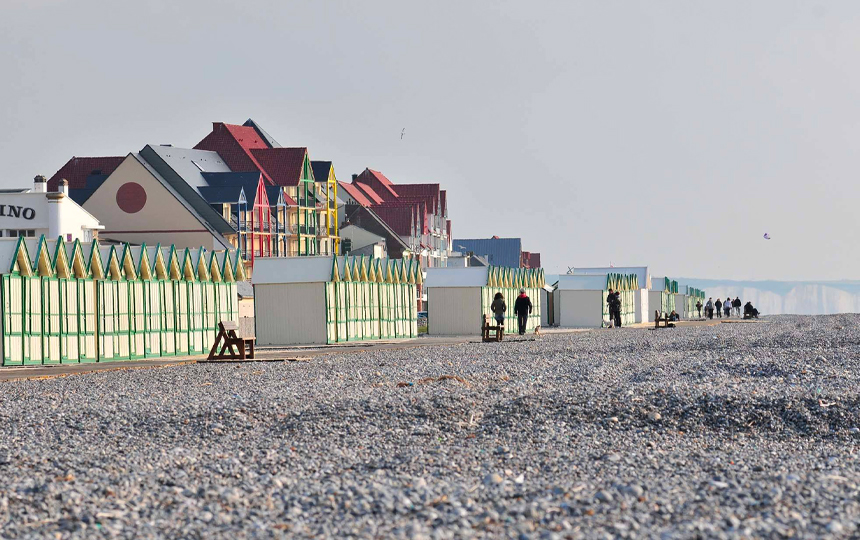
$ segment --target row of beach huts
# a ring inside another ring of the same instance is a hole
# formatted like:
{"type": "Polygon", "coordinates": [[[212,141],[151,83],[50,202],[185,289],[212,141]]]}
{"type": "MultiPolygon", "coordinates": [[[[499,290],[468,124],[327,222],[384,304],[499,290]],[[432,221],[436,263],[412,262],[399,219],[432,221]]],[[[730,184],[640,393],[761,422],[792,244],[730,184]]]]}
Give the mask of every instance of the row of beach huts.
{"type": "Polygon", "coordinates": [[[260,345],[319,344],[417,336],[416,288],[422,286],[427,296],[427,325],[429,335],[446,336],[480,335],[484,315],[491,315],[490,305],[496,293],[502,293],[508,307],[505,326],[512,329],[517,326],[513,306],[520,289],[524,289],[534,306],[525,331],[531,332],[537,327],[598,328],[608,326],[609,314],[606,300],[609,290],[619,291],[622,304],[622,325],[653,322],[656,314],[667,315],[674,311],[683,319],[698,317],[697,303],[705,303],[704,292],[665,277],[653,278],[647,267],[578,268],[549,285],[543,269],[513,268],[490,266],[421,269],[415,261],[400,261],[345,256],[296,259],[260,259],[253,275],[255,289],[256,336],[260,345]]]}
{"type": "MultiPolygon", "coordinates": [[[[502,293],[509,307],[505,327],[517,327],[512,307],[520,290],[524,289],[534,304],[526,331],[541,327],[599,328],[608,325],[609,315],[606,297],[610,289],[621,292],[623,325],[653,321],[655,312],[667,314],[674,310],[683,318],[698,317],[697,302],[705,303],[704,292],[666,278],[652,278],[647,267],[615,268],[578,268],[548,284],[544,270],[493,266],[422,269],[416,260],[341,256],[258,259],[252,276],[254,327],[258,346],[336,343],[411,338],[419,336],[417,302],[422,287],[427,295],[427,329],[430,335],[478,335],[496,293],[502,293]]],[[[244,267],[235,251],[215,251],[169,247],[56,240],[41,239],[0,240],[0,312],[3,365],[52,364],[128,360],[168,356],[205,354],[214,343],[219,321],[239,319],[239,285],[247,282],[244,267]]]]}

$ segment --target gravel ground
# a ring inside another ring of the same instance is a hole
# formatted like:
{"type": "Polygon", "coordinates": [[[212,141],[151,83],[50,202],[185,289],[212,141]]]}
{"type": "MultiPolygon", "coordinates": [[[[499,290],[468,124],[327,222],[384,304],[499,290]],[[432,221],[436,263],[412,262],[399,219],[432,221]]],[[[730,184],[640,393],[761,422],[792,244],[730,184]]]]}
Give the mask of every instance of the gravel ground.
{"type": "Polygon", "coordinates": [[[198,365],[101,373],[48,380],[11,382],[0,385],[0,536],[5,538],[292,537],[524,538],[857,537],[860,533],[860,402],[860,315],[775,318],[759,324],[724,324],[716,327],[606,330],[495,344],[465,344],[320,357],[309,362],[230,365],[198,365]]]}

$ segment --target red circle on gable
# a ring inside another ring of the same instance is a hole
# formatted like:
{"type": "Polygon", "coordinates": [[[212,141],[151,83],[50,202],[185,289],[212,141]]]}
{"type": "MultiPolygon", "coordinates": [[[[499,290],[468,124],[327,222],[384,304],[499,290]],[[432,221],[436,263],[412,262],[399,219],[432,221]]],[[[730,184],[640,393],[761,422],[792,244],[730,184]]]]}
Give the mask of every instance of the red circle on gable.
{"type": "Polygon", "coordinates": [[[145,190],[140,184],[133,182],[129,182],[122,185],[117,192],[116,197],[116,201],[120,209],[127,213],[131,214],[139,212],[145,206],[147,199],[147,195],[145,190]]]}

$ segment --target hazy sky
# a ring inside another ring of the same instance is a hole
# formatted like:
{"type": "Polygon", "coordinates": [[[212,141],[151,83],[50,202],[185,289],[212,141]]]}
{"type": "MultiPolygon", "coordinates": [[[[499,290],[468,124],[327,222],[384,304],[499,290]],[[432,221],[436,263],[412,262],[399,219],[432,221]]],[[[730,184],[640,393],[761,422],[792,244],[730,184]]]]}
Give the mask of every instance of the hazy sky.
{"type": "Polygon", "coordinates": [[[448,190],[455,237],[521,236],[526,250],[541,252],[544,266],[552,273],[574,266],[648,264],[655,275],[742,279],[860,279],[860,181],[860,2],[749,2],[635,1],[484,2],[180,1],[0,0],[0,186],[28,186],[35,174],[52,175],[70,156],[123,155],[154,142],[190,147],[210,131],[212,121],[240,123],[252,116],[283,145],[308,146],[312,159],[332,160],[341,181],[369,166],[382,171],[395,183],[439,182],[448,190]]]}

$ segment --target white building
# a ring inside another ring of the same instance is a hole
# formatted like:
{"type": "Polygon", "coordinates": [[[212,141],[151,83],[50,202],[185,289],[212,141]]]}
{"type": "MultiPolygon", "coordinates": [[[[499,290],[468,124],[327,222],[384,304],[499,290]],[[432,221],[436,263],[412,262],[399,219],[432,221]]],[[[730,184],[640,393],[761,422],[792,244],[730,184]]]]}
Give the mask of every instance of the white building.
{"type": "Polygon", "coordinates": [[[649,310],[649,296],[648,291],[651,287],[651,275],[647,266],[639,267],[597,267],[585,268],[577,267],[573,269],[573,275],[594,275],[606,276],[610,274],[631,274],[636,275],[639,287],[634,293],[634,314],[635,322],[639,323],[651,320],[653,322],[653,314],[649,310]]]}
{"type": "Polygon", "coordinates": [[[531,332],[541,324],[541,287],[545,286],[543,270],[539,269],[526,269],[483,266],[479,267],[443,268],[428,268],[425,286],[428,299],[428,334],[433,335],[480,335],[485,314],[492,320],[491,304],[496,293],[502,293],[507,307],[505,321],[506,333],[516,332],[518,324],[514,306],[520,288],[524,288],[532,303],[532,313],[528,320],[526,331],[531,332]]]}
{"type": "Polygon", "coordinates": [[[612,274],[576,275],[561,275],[553,293],[554,322],[561,327],[580,328],[600,328],[609,322],[607,298],[609,289],[621,292],[621,321],[623,326],[635,323],[636,311],[635,301],[637,292],[642,293],[636,274],[612,274]]]}
{"type": "Polygon", "coordinates": [[[33,189],[28,188],[0,190],[0,238],[21,237],[37,238],[43,235],[47,238],[62,238],[67,241],[79,240],[88,243],[98,236],[96,232],[104,228],[97,219],[69,197],[67,184],[61,184],[58,192],[47,192],[47,184],[44,176],[36,176],[33,189]]]}

